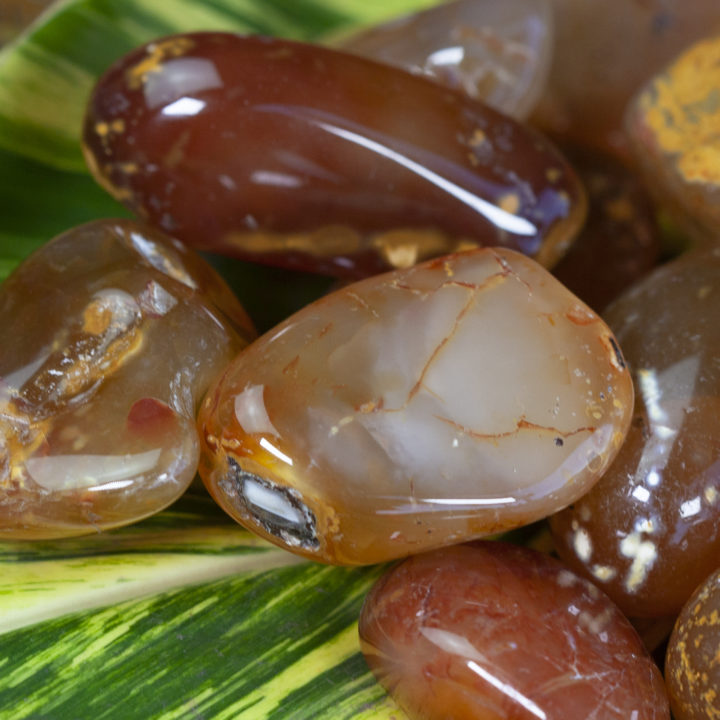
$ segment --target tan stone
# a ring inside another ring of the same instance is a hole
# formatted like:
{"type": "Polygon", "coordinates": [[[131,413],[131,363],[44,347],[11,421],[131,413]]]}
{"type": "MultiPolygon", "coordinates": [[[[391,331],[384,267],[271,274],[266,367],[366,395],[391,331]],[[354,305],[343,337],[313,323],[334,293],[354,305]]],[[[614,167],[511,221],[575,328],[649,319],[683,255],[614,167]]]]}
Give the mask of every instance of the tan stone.
{"type": "Polygon", "coordinates": [[[504,530],[539,519],[575,500],[594,483],[619,448],[629,423],[633,398],[631,381],[611,332],[599,318],[536,263],[510,250],[481,250],[455,255],[350,285],[310,305],[261,338],[239,356],[204,402],[199,421],[205,447],[200,472],[218,502],[240,522],[274,541],[313,559],[348,564],[372,563],[504,530]]]}
{"type": "Polygon", "coordinates": [[[194,411],[209,383],[253,334],[248,318],[223,282],[201,259],[167,237],[128,221],[99,221],[69,231],[42,248],[20,266],[0,289],[0,538],[48,538],[81,535],[131,523],[162,509],[182,494],[196,473],[199,444],[194,424],[194,411]]]}

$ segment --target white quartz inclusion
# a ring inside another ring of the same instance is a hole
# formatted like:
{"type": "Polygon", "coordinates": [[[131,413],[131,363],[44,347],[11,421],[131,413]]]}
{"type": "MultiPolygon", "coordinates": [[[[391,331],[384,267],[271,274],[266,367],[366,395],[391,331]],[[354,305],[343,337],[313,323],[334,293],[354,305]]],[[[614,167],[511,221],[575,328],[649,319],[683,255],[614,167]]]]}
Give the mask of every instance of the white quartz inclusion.
{"type": "Polygon", "coordinates": [[[24,465],[34,481],[46,489],[54,491],[82,489],[125,480],[139,476],[155,468],[162,450],[157,448],[142,453],[121,455],[67,455],[29,458],[24,465]]]}
{"type": "Polygon", "coordinates": [[[279,517],[291,523],[298,524],[302,524],[304,521],[302,514],[280,493],[269,488],[252,479],[249,478],[244,481],[243,488],[243,492],[248,502],[253,505],[271,514],[279,517]]]}
{"type": "MultiPolygon", "coordinates": [[[[367,392],[382,397],[383,410],[355,413],[355,423],[339,429],[337,435],[351,434],[355,443],[362,427],[385,453],[391,466],[404,468],[419,495],[468,497],[483,493],[504,496],[536,484],[541,476],[558,488],[580,472],[609,439],[613,427],[601,422],[595,432],[576,429],[590,425],[585,409],[596,400],[593,389],[570,379],[567,358],[560,351],[563,342],[574,343],[568,335],[574,328],[554,331],[549,321],[539,322],[538,314],[544,310],[542,297],[529,298],[526,287],[512,276],[487,292],[473,291],[462,285],[448,286],[425,301],[394,307],[392,313],[383,313],[382,324],[370,319],[328,357],[329,373],[341,382],[372,383],[367,392]],[[482,490],[468,480],[482,467],[482,490]],[[563,451],[554,444],[556,436],[562,439],[563,451]],[[564,411],[559,415],[553,414],[558,406],[564,411]],[[442,493],[435,492],[439,481],[442,493]]],[[[347,454],[332,457],[348,472],[347,454]]],[[[358,461],[358,483],[365,476],[366,462],[358,461]]],[[[327,442],[319,450],[325,455],[327,442]]]]}

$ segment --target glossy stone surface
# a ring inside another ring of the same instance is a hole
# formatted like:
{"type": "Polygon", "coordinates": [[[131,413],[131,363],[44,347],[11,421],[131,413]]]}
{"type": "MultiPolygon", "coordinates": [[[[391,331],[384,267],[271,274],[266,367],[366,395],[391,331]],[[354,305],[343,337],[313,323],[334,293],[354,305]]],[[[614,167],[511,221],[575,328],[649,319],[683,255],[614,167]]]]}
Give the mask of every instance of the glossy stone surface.
{"type": "Polygon", "coordinates": [[[154,42],[129,54],[105,74],[91,96],[84,129],[85,156],[96,178],[117,198],[146,219],[192,245],[253,260],[346,276],[362,276],[389,268],[410,266],[421,259],[479,245],[501,245],[518,249],[550,266],[562,255],[584,215],[584,198],[578,179],[559,153],[537,134],[460,93],[447,90],[432,81],[333,50],[276,39],[201,32],[154,42]]]}
{"type": "Polygon", "coordinates": [[[635,383],[636,399],[633,421],[625,443],[611,467],[589,494],[551,520],[558,552],[570,565],[599,584],[629,616],[661,616],[677,614],[695,587],[717,567],[720,550],[720,388],[720,250],[686,255],[654,272],[610,306],[605,315],[623,349],[635,383]]]}
{"type": "Polygon", "coordinates": [[[672,710],[675,720],[717,720],[720,716],[720,569],[718,569],[695,591],[680,613],[668,646],[665,669],[665,677],[672,710]]]}
{"type": "Polygon", "coordinates": [[[585,225],[567,253],[553,269],[553,274],[567,287],[597,312],[601,312],[612,301],[657,265],[660,253],[660,233],[655,218],[655,209],[638,177],[611,157],[575,149],[567,153],[585,186],[588,196],[588,217],[585,225]]]}
{"type": "Polygon", "coordinates": [[[0,287],[0,538],[50,538],[87,534],[137,521],[164,508],[183,492],[195,475],[198,459],[198,441],[194,421],[195,409],[208,385],[253,333],[248,318],[221,279],[199,258],[176,242],[134,222],[97,221],[64,233],[28,258],[0,287]]]}
{"type": "Polygon", "coordinates": [[[695,44],[648,84],[634,100],[627,117],[627,129],[634,143],[635,157],[645,173],[647,183],[656,193],[664,206],[674,213],[677,221],[694,235],[709,236],[716,244],[720,227],[720,150],[718,143],[717,129],[720,123],[720,106],[717,100],[720,83],[720,35],[695,44]]]}
{"type": "Polygon", "coordinates": [[[342,49],[419,74],[425,74],[444,84],[485,102],[497,110],[520,119],[525,118],[535,105],[545,85],[552,53],[553,25],[549,0],[456,0],[345,37],[338,45],[342,49]]]}
{"type": "Polygon", "coordinates": [[[485,249],[451,256],[349,285],[300,311],[242,352],[204,401],[199,420],[204,447],[199,471],[212,494],[233,518],[274,542],[316,560],[349,564],[374,563],[529,523],[567,505],[590,488],[618,450],[631,417],[632,385],[614,339],[603,322],[535,262],[513,251],[485,249]]]}
{"type": "Polygon", "coordinates": [[[530,549],[500,543],[478,542],[411,557],[385,574],[368,594],[360,619],[361,648],[372,671],[413,720],[577,720],[582,717],[609,720],[657,720],[670,718],[661,675],[630,624],[604,594],[550,557],[530,549]]]}
{"type": "Polygon", "coordinates": [[[623,129],[623,117],[630,99],[650,78],[692,43],[720,29],[720,3],[713,0],[552,0],[555,22],[555,41],[552,64],[546,88],[532,117],[533,122],[544,131],[580,145],[626,155],[629,147],[623,129]]]}

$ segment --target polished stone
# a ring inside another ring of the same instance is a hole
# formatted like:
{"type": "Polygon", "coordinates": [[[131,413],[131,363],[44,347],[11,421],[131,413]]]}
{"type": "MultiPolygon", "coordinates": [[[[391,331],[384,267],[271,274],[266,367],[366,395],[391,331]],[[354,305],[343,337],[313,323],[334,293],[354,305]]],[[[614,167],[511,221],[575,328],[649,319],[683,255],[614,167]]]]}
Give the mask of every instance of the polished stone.
{"type": "Polygon", "coordinates": [[[412,557],[385,574],[372,589],[362,609],[359,627],[362,650],[371,669],[412,720],[572,720],[587,718],[607,720],[667,720],[670,716],[661,674],[628,621],[603,593],[547,555],[525,548],[500,543],[476,542],[412,557]]]}
{"type": "Polygon", "coordinates": [[[459,92],[451,91],[427,79],[335,50],[277,39],[200,32],[155,41],[129,54],[105,74],[92,93],[84,125],[85,158],[98,181],[137,214],[191,245],[252,260],[343,276],[360,277],[388,269],[411,266],[422,259],[481,245],[498,245],[520,250],[550,267],[564,254],[584,216],[585,202],[580,182],[562,156],[542,136],[459,92]]]}
{"type": "Polygon", "coordinates": [[[692,43],[720,29],[720,3],[713,0],[552,0],[555,23],[555,39],[552,64],[546,88],[532,117],[533,123],[547,133],[585,147],[628,156],[629,148],[623,125],[624,113],[634,93],[652,76],[692,43]]]}
{"type": "Polygon", "coordinates": [[[199,471],[211,492],[232,517],[275,543],[319,561],[350,564],[374,563],[522,525],[548,515],[578,498],[598,479],[622,443],[632,413],[632,385],[617,344],[603,321],[535,262],[513,251],[484,249],[451,256],[349,285],[300,311],[242,352],[204,401],[199,420],[204,449],[199,471]]]}
{"type": "Polygon", "coordinates": [[[247,316],[222,280],[201,259],[171,239],[131,221],[99,221],[73,229],[50,242],[21,264],[0,288],[0,538],[48,538],[80,535],[128,524],[161,510],[182,494],[196,473],[199,452],[194,413],[209,383],[254,334],[247,316]]]}
{"type": "Polygon", "coordinates": [[[585,224],[567,253],[553,269],[554,276],[597,312],[601,313],[609,303],[638,281],[658,264],[661,250],[661,233],[655,218],[656,209],[639,177],[610,156],[571,148],[566,154],[581,177],[588,195],[588,216],[585,224]]]}
{"type": "Polygon", "coordinates": [[[665,677],[672,710],[675,720],[717,720],[720,716],[720,568],[713,573],[697,588],[680,613],[668,645],[665,668],[665,677]]]}
{"type": "Polygon", "coordinates": [[[720,84],[720,36],[696,43],[648,83],[634,100],[627,115],[627,128],[632,140],[635,158],[644,172],[646,184],[653,190],[667,212],[671,213],[680,227],[698,241],[717,244],[720,231],[720,150],[717,131],[720,123],[720,106],[718,99],[720,84]]]}
{"type": "Polygon", "coordinates": [[[620,453],[597,485],[578,502],[552,519],[552,528],[559,553],[574,569],[597,582],[629,616],[664,616],[678,613],[695,587],[717,567],[720,554],[720,378],[720,249],[690,254],[658,269],[610,306],[604,316],[623,348],[636,387],[636,403],[632,425],[620,453]]]}
{"type": "Polygon", "coordinates": [[[553,48],[553,18],[549,0],[455,0],[412,15],[402,17],[385,24],[362,30],[340,40],[336,47],[381,62],[397,66],[414,73],[426,75],[449,87],[463,91],[472,97],[485,102],[496,110],[520,119],[527,117],[543,91],[547,77],[553,48]]]}

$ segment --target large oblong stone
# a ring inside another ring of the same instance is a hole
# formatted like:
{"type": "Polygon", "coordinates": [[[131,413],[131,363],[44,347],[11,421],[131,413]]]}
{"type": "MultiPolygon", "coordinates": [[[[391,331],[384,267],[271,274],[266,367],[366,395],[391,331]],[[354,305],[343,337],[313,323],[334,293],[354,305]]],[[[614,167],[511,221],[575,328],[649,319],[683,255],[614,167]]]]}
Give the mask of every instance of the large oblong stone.
{"type": "Polygon", "coordinates": [[[346,53],[281,39],[199,32],[152,41],[121,59],[101,78],[90,99],[84,125],[84,152],[93,176],[120,201],[143,218],[193,246],[260,262],[355,278],[416,264],[421,260],[472,247],[497,245],[522,251],[550,268],[565,253],[585,216],[585,196],[580,182],[565,158],[541,135],[459,92],[401,70],[346,53]]]}
{"type": "Polygon", "coordinates": [[[199,420],[204,449],[199,470],[212,494],[235,519],[269,539],[316,560],[352,564],[373,563],[515,527],[550,514],[586,492],[617,452],[627,429],[633,405],[633,387],[614,338],[603,321],[535,262],[513,251],[486,249],[451,256],[347,286],[300,311],[242,352],[205,400],[199,420]]]}

